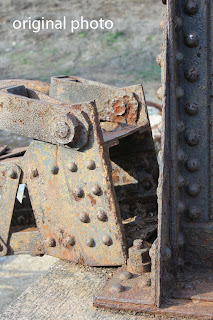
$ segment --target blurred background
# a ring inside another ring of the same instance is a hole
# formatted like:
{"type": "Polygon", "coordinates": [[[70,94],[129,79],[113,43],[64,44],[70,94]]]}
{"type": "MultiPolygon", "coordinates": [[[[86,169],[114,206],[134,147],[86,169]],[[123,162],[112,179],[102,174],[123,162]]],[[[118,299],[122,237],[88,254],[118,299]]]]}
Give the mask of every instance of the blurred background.
{"type": "MultiPolygon", "coordinates": [[[[159,103],[156,92],[160,85],[160,68],[155,61],[162,45],[162,31],[159,25],[162,18],[163,6],[161,0],[50,0],[0,0],[0,80],[13,78],[34,79],[48,81],[52,75],[72,75],[120,87],[129,86],[135,84],[143,84],[147,100],[159,103]],[[68,30],[44,30],[34,34],[31,30],[14,30],[12,26],[14,19],[39,19],[43,17],[53,20],[62,19],[65,15],[68,21],[72,19],[80,19],[80,15],[89,20],[110,19],[115,23],[112,30],[77,30],[73,33],[68,30]]],[[[58,259],[51,257],[12,256],[0,259],[0,313],[50,266],[58,259]]],[[[14,147],[20,147],[28,144],[30,140],[23,137],[13,135],[0,131],[0,145],[8,145],[14,147]]],[[[149,112],[152,121],[157,123],[157,111],[149,107],[149,112]]]]}

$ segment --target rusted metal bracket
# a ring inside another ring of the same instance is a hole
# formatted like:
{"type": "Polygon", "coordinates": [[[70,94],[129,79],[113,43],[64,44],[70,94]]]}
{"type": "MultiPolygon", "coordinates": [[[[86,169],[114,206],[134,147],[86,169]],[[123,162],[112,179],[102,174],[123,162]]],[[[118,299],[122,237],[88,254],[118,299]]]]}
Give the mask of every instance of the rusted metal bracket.
{"type": "MultiPolygon", "coordinates": [[[[122,213],[122,219],[134,218],[135,214],[128,204],[128,191],[137,197],[134,202],[138,206],[146,208],[149,202],[150,210],[156,211],[156,188],[158,172],[156,159],[142,87],[138,86],[124,89],[110,88],[110,98],[115,100],[124,107],[123,120],[119,114],[116,122],[108,121],[103,122],[101,128],[96,108],[94,103],[82,103],[74,105],[63,96],[52,97],[31,88],[37,86],[31,83],[30,88],[25,87],[19,80],[17,86],[1,88],[0,93],[2,107],[0,125],[2,129],[29,136],[42,141],[34,141],[29,147],[23,158],[13,160],[20,166],[22,173],[20,183],[25,183],[28,189],[36,224],[39,230],[40,240],[36,230],[29,229],[27,233],[24,229],[19,233],[12,222],[12,231],[8,245],[8,253],[22,252],[31,250],[36,254],[48,253],[54,256],[88,265],[123,265],[126,260],[126,243],[118,205],[117,198],[121,209],[128,207],[128,213],[122,213]],[[128,152],[134,144],[139,157],[145,162],[138,171],[134,169],[130,158],[127,167],[123,167],[123,163],[116,156],[122,152],[125,158],[126,148],[129,144],[128,152]],[[134,98],[134,123],[128,124],[128,118],[132,111],[132,106],[128,104],[130,97],[134,98]],[[20,233],[24,236],[27,241],[26,245],[20,247],[20,233]],[[110,163],[108,149],[113,150],[111,154],[113,169],[110,163]],[[116,188],[117,199],[115,194],[113,184],[116,188]],[[127,189],[122,191],[122,185],[127,189]],[[136,93],[132,93],[133,88],[136,93]]],[[[155,225],[147,233],[140,229],[142,238],[146,238],[151,230],[155,230],[155,225]]],[[[136,236],[126,236],[130,247],[136,236]]],[[[100,85],[93,83],[90,91],[100,85]]],[[[99,100],[99,107],[106,103],[99,100]]],[[[83,98],[89,100],[89,95],[83,98]]],[[[130,230],[126,224],[125,229],[130,230]]],[[[18,220],[24,222],[24,218],[18,220]]],[[[129,234],[133,234],[133,228],[129,234]]]]}

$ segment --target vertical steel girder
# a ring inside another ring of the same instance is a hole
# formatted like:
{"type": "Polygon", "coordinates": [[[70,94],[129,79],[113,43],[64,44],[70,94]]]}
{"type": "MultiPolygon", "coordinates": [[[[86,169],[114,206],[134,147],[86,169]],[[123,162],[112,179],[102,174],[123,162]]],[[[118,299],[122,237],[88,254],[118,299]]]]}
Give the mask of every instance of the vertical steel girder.
{"type": "Polygon", "coordinates": [[[152,269],[150,277],[151,283],[146,281],[139,275],[124,277],[122,268],[116,274],[96,297],[94,301],[95,306],[105,307],[156,313],[161,315],[193,317],[213,319],[213,258],[212,175],[212,68],[213,5],[211,1],[199,0],[189,0],[183,1],[167,0],[167,7],[165,11],[163,20],[164,40],[164,47],[158,60],[162,68],[162,87],[158,92],[162,99],[163,103],[161,150],[159,154],[160,176],[158,184],[158,237],[150,250],[152,269]],[[117,279],[117,289],[112,294],[115,279],[117,279]],[[134,282],[136,276],[138,280],[136,285],[134,282]]]}

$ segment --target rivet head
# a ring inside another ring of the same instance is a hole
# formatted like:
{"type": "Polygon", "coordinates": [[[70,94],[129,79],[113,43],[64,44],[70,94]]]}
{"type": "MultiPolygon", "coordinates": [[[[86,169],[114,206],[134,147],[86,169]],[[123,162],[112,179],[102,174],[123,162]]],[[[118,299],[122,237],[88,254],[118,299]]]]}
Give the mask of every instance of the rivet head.
{"type": "Polygon", "coordinates": [[[181,176],[180,175],[177,179],[177,183],[179,188],[182,188],[183,187],[185,183],[185,179],[181,176]]]}
{"type": "Polygon", "coordinates": [[[197,207],[193,206],[192,206],[188,208],[188,215],[191,220],[194,221],[198,220],[200,216],[200,211],[197,207]]]}
{"type": "Polygon", "coordinates": [[[92,188],[92,192],[93,194],[98,196],[101,195],[102,191],[101,187],[97,184],[95,184],[92,188]]]}
{"type": "Polygon", "coordinates": [[[183,214],[185,211],[185,206],[184,202],[180,201],[179,200],[177,207],[178,214],[183,214]]]}
{"type": "Polygon", "coordinates": [[[18,175],[15,169],[9,169],[8,172],[8,176],[12,179],[17,179],[18,177],[18,175]]]}
{"type": "Polygon", "coordinates": [[[110,289],[111,292],[115,293],[119,293],[125,291],[125,287],[123,285],[119,284],[113,284],[110,289]]]}
{"type": "Polygon", "coordinates": [[[32,177],[36,178],[39,174],[37,169],[33,169],[32,172],[32,177]]]}
{"type": "Polygon", "coordinates": [[[78,169],[78,168],[75,162],[70,162],[68,165],[68,170],[72,172],[76,172],[78,169]]]}
{"type": "Polygon", "coordinates": [[[94,170],[96,168],[96,164],[94,160],[89,160],[87,163],[87,168],[90,170],[94,170]]]}
{"type": "Polygon", "coordinates": [[[124,271],[120,274],[120,279],[123,280],[127,280],[132,278],[133,276],[134,275],[130,272],[126,270],[124,271]]]}
{"type": "Polygon", "coordinates": [[[177,51],[176,54],[176,60],[178,64],[181,64],[183,62],[184,58],[183,54],[181,52],[177,51]]]}
{"type": "Polygon", "coordinates": [[[187,130],[185,133],[185,139],[188,145],[193,146],[197,145],[199,140],[197,134],[193,131],[195,130],[187,130]]]}
{"type": "Polygon", "coordinates": [[[59,167],[55,165],[51,168],[51,173],[55,175],[58,174],[59,170],[59,167]]]}
{"type": "Polygon", "coordinates": [[[184,95],[184,90],[182,88],[178,87],[176,90],[176,95],[177,99],[182,99],[184,95]]]}
{"type": "Polygon", "coordinates": [[[182,19],[180,17],[176,16],[174,20],[174,27],[176,31],[180,30],[182,27],[182,19]]]}
{"type": "Polygon", "coordinates": [[[75,196],[79,198],[83,198],[84,194],[84,192],[82,188],[78,187],[76,187],[73,192],[75,196]]]}
{"type": "Polygon", "coordinates": [[[197,13],[199,8],[197,0],[189,0],[185,2],[184,9],[185,13],[189,15],[193,15],[197,13]]]}
{"type": "Polygon", "coordinates": [[[196,158],[190,158],[192,159],[188,159],[185,163],[185,166],[188,171],[193,172],[198,171],[200,167],[200,163],[198,159],[196,158]]]}
{"type": "Polygon", "coordinates": [[[64,122],[58,122],[55,127],[55,132],[57,137],[58,136],[60,138],[65,139],[68,135],[70,131],[70,129],[68,125],[64,122]]]}
{"type": "Polygon", "coordinates": [[[47,238],[45,241],[48,247],[56,247],[56,242],[54,238],[50,237],[51,238],[47,238]]]}
{"type": "Polygon", "coordinates": [[[189,104],[191,103],[186,103],[184,107],[187,114],[190,115],[196,115],[198,113],[199,109],[198,105],[195,103],[189,104]]]}
{"type": "Polygon", "coordinates": [[[180,134],[181,133],[185,130],[185,126],[183,122],[179,120],[178,122],[177,120],[177,130],[180,134]]]}
{"type": "Polygon", "coordinates": [[[112,240],[110,236],[106,235],[104,235],[102,239],[104,245],[109,246],[113,245],[112,244],[112,240]]]}
{"type": "Polygon", "coordinates": [[[98,221],[99,220],[104,222],[107,221],[108,218],[106,213],[103,211],[99,211],[97,214],[98,221]]]}
{"type": "Polygon", "coordinates": [[[186,79],[191,82],[196,82],[194,81],[198,80],[199,76],[199,73],[197,68],[195,67],[191,67],[190,69],[186,70],[184,74],[186,79]]]}
{"type": "Polygon", "coordinates": [[[89,215],[85,212],[84,212],[80,213],[80,214],[79,218],[81,222],[85,223],[89,223],[90,221],[89,215]]]}
{"type": "Polygon", "coordinates": [[[201,189],[199,184],[196,183],[192,183],[186,186],[186,190],[189,196],[190,195],[191,197],[195,197],[199,195],[197,194],[199,194],[201,189]]]}
{"type": "Polygon", "coordinates": [[[67,236],[64,241],[64,245],[67,246],[74,246],[75,245],[75,241],[74,237],[70,236],[67,236]]]}
{"type": "Polygon", "coordinates": [[[90,237],[87,241],[87,246],[90,247],[94,247],[95,246],[95,242],[93,238],[90,237]]]}
{"type": "Polygon", "coordinates": [[[184,161],[185,159],[185,153],[180,149],[178,149],[177,153],[177,157],[179,161],[184,161]]]}
{"type": "Polygon", "coordinates": [[[192,48],[197,46],[199,43],[199,38],[197,34],[193,32],[189,32],[191,33],[185,35],[184,40],[184,41],[187,46],[192,48]]]}

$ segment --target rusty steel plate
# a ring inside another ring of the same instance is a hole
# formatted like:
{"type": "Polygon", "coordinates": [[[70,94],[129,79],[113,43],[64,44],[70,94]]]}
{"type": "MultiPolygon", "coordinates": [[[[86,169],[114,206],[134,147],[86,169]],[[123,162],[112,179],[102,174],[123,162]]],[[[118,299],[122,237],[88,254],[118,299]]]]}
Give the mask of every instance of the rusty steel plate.
{"type": "Polygon", "coordinates": [[[131,87],[122,89],[87,80],[69,76],[60,76],[51,78],[50,96],[66,103],[74,104],[86,101],[96,101],[99,117],[102,120],[133,125],[137,123],[141,112],[144,113],[145,109],[141,104],[146,102],[141,100],[141,95],[143,95],[143,89],[141,85],[131,87]]]}
{"type": "Polygon", "coordinates": [[[13,164],[9,164],[8,166],[0,166],[0,219],[1,223],[0,234],[0,257],[7,254],[8,246],[8,240],[10,227],[14,208],[15,201],[19,183],[21,173],[21,169],[17,165],[13,164]]]}
{"type": "Polygon", "coordinates": [[[120,215],[110,173],[110,164],[107,151],[103,139],[96,109],[93,104],[87,104],[82,110],[87,116],[89,123],[89,140],[86,146],[80,151],[70,148],[66,148],[42,142],[33,141],[27,151],[25,157],[26,164],[25,177],[37,225],[40,231],[45,253],[61,258],[87,265],[97,266],[120,265],[124,264],[126,260],[126,247],[120,215]]]}

